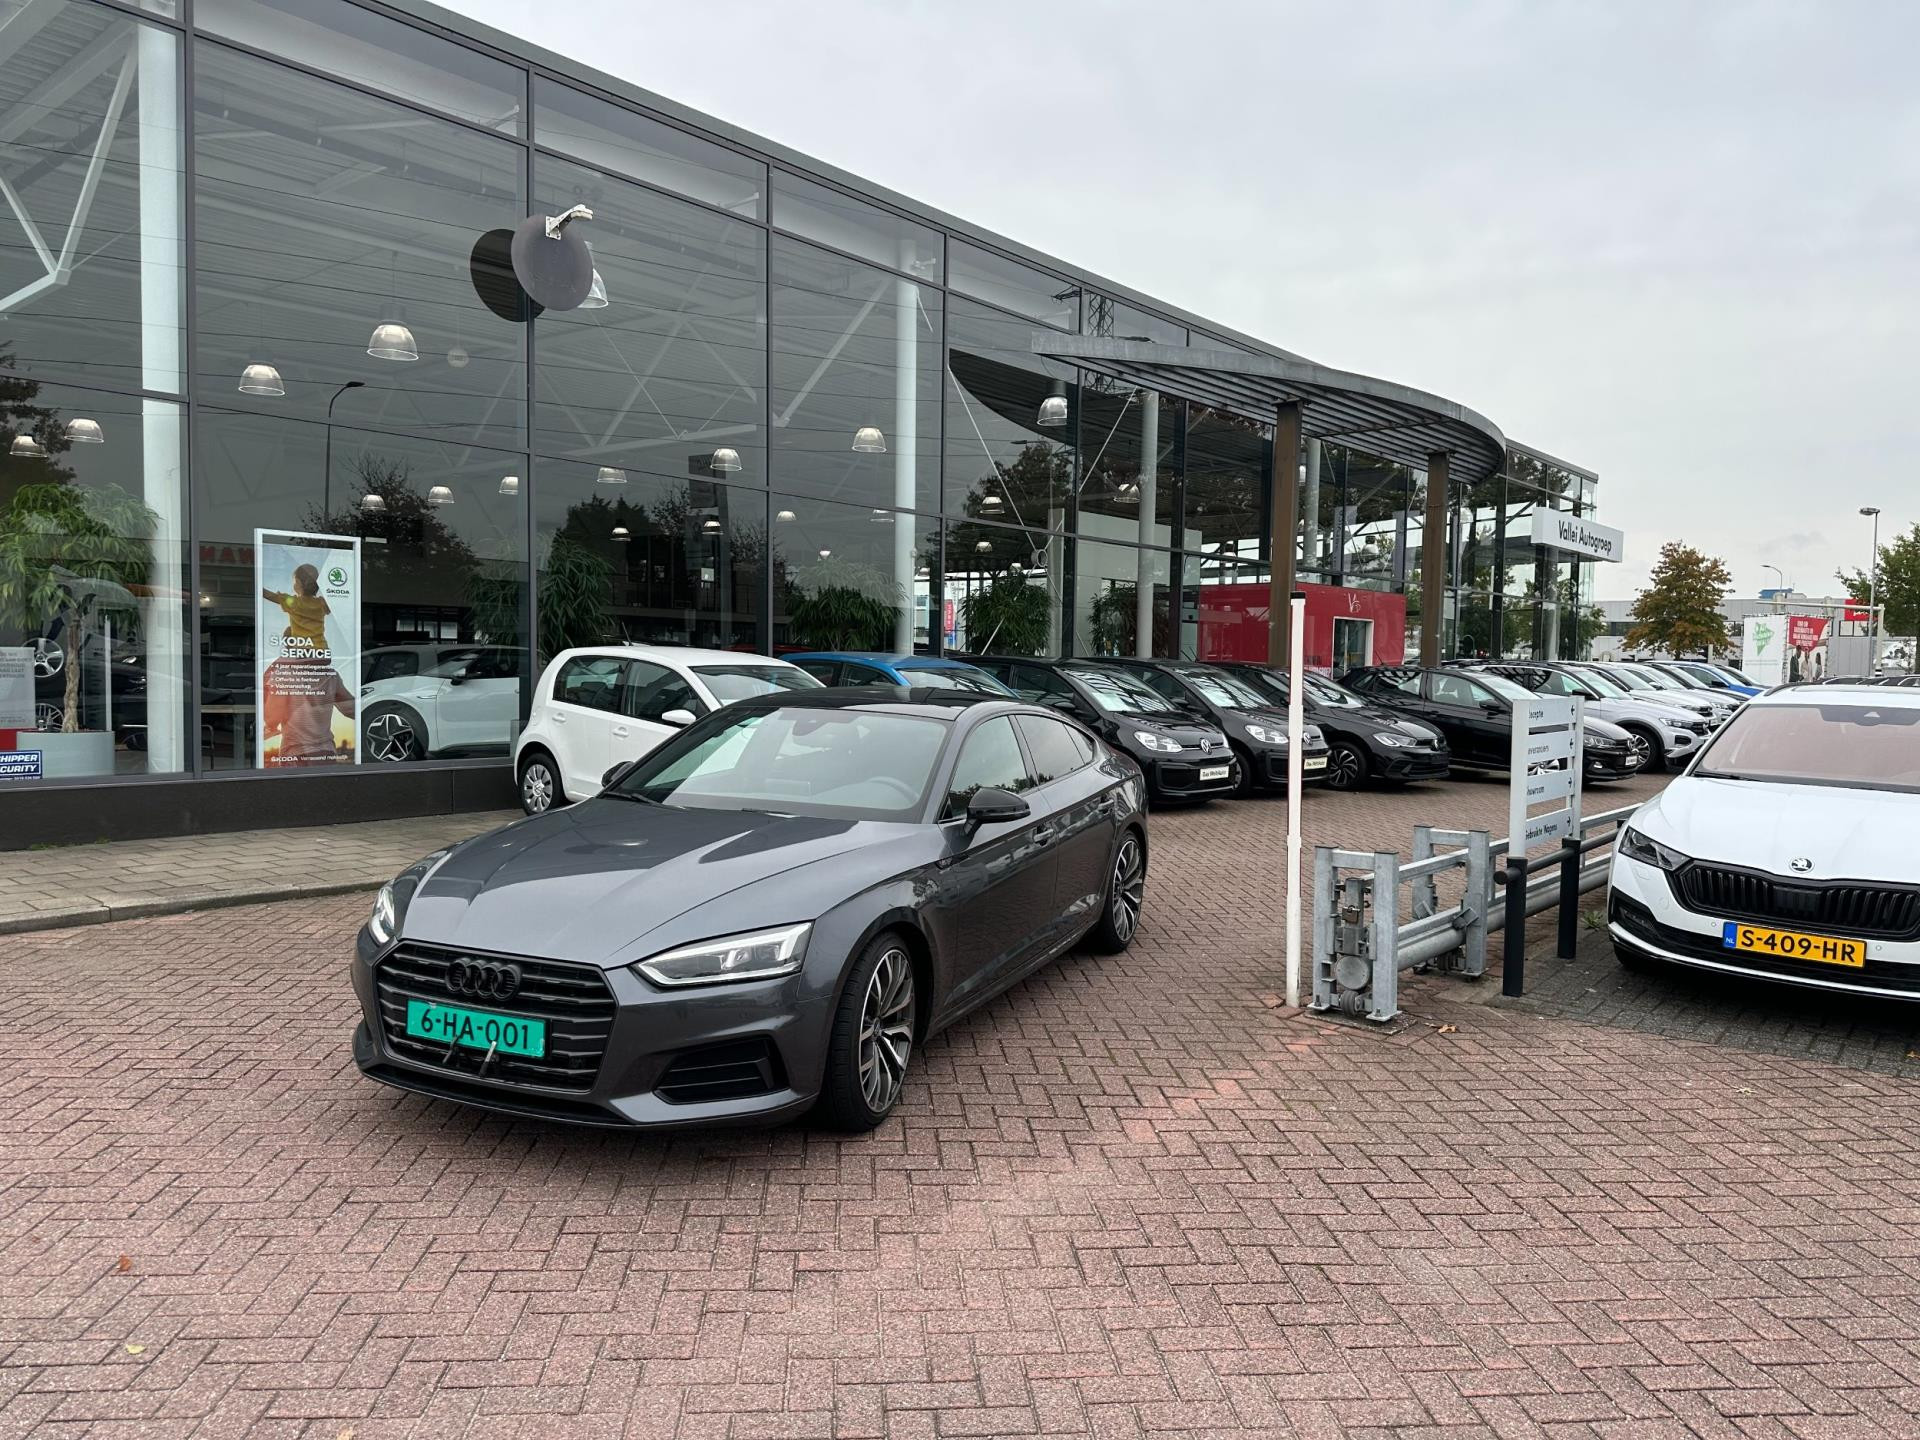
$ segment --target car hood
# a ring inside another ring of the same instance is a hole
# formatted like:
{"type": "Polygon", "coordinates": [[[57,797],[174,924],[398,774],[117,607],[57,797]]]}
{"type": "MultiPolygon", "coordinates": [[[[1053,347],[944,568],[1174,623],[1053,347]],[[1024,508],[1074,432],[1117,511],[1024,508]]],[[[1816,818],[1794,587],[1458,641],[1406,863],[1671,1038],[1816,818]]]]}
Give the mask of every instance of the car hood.
{"type": "Polygon", "coordinates": [[[1808,880],[1859,879],[1912,883],[1912,857],[1920,851],[1920,795],[1893,791],[1682,777],[1644,807],[1632,822],[1648,836],[1692,858],[1791,875],[1793,859],[1809,860],[1811,868],[1802,872],[1808,880]]]}
{"type": "Polygon", "coordinates": [[[1166,736],[1186,745],[1199,746],[1203,740],[1221,735],[1220,729],[1209,721],[1183,713],[1167,713],[1141,714],[1122,712],[1113,717],[1125,730],[1135,728],[1166,736]]]}
{"type": "Polygon", "coordinates": [[[652,951],[647,938],[681,916],[729,896],[711,934],[811,919],[914,861],[908,842],[926,829],[918,825],[663,807],[602,798],[521,821],[463,843],[430,871],[408,905],[401,932],[409,940],[511,954],[621,965],[652,951]]]}
{"type": "Polygon", "coordinates": [[[1358,707],[1332,706],[1316,707],[1310,704],[1306,709],[1310,717],[1323,725],[1348,726],[1392,734],[1402,734],[1410,738],[1444,744],[1444,738],[1436,726],[1398,714],[1385,708],[1369,704],[1358,707]]]}

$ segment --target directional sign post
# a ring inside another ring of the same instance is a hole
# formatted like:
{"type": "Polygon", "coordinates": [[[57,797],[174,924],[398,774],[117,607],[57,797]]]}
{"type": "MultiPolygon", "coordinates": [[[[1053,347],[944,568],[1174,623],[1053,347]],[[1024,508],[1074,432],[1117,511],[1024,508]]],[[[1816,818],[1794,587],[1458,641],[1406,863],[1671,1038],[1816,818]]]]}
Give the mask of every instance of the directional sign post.
{"type": "Polygon", "coordinates": [[[1541,846],[1579,839],[1583,766],[1584,704],[1580,698],[1536,696],[1513,706],[1503,977],[1503,994],[1516,997],[1524,993],[1526,900],[1530,853],[1541,846]],[[1533,806],[1551,804],[1552,808],[1533,814],[1533,806]]]}

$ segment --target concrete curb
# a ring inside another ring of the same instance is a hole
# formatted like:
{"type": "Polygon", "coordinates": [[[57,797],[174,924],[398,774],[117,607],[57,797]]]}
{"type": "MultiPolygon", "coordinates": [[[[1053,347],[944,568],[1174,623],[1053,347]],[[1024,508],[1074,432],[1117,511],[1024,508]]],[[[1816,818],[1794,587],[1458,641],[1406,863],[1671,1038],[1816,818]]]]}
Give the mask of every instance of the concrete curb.
{"type": "Polygon", "coordinates": [[[91,901],[76,908],[0,917],[0,935],[39,932],[157,916],[278,901],[315,898],[377,890],[384,880],[367,880],[225,892],[187,894],[146,899],[108,900],[91,901]]]}

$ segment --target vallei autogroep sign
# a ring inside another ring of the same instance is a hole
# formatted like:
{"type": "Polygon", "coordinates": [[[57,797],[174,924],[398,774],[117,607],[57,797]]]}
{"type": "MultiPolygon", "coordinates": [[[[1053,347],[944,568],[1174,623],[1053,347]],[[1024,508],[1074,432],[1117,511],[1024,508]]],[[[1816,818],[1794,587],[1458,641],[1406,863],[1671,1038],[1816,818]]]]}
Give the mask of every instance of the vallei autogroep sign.
{"type": "Polygon", "coordinates": [[[1623,559],[1624,533],[1620,530],[1598,524],[1591,520],[1561,512],[1536,509],[1533,515],[1533,544],[1600,561],[1618,562],[1623,559]]]}

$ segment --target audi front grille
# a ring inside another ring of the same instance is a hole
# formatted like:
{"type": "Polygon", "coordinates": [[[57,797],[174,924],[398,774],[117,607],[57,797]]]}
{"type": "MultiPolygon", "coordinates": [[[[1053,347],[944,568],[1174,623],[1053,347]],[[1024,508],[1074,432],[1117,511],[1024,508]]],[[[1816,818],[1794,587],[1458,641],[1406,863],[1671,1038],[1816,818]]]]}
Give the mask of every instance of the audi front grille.
{"type": "Polygon", "coordinates": [[[1687,865],[1677,876],[1683,901],[1696,912],[1793,928],[1805,928],[1867,938],[1901,940],[1920,938],[1920,890],[1852,882],[1791,882],[1764,874],[1695,862],[1687,865]]]}
{"type": "Polygon", "coordinates": [[[478,956],[454,949],[404,943],[375,967],[374,978],[385,1043],[392,1054],[448,1073],[565,1091],[584,1092],[592,1088],[609,1039],[615,1005],[601,970],[589,966],[516,957],[478,956]],[[408,1036],[405,1032],[407,1001],[413,999],[541,1019],[546,1023],[546,1053],[537,1059],[496,1053],[490,1062],[486,1052],[408,1036]],[[517,969],[519,980],[510,997],[477,993],[470,983],[456,990],[449,981],[458,967],[517,969]]]}

